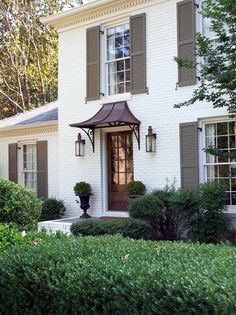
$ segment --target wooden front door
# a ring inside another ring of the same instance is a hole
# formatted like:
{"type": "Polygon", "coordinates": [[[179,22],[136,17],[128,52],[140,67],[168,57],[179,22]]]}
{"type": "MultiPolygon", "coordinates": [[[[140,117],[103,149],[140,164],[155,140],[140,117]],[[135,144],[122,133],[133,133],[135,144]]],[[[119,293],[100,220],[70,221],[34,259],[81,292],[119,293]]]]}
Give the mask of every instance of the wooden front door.
{"type": "Polygon", "coordinates": [[[108,176],[109,210],[123,210],[127,211],[128,203],[127,184],[133,180],[133,153],[132,132],[128,131],[123,132],[111,133],[108,134],[108,176]]]}

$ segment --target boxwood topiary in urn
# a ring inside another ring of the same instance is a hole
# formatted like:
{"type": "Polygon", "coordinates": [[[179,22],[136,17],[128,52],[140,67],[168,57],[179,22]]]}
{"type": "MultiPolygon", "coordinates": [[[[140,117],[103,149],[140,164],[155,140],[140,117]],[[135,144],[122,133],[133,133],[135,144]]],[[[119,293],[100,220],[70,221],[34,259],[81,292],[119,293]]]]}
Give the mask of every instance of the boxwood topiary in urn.
{"type": "Polygon", "coordinates": [[[146,186],[140,181],[133,181],[129,183],[128,182],[127,189],[129,196],[130,199],[134,199],[145,194],[146,188],[146,186]]]}
{"type": "MultiPolygon", "coordinates": [[[[91,191],[92,191],[90,184],[85,182],[78,182],[74,187],[74,191],[76,196],[79,196],[80,200],[80,208],[85,212],[79,217],[82,218],[90,218],[91,216],[87,214],[87,211],[90,207],[89,200],[91,195],[92,195],[91,191]]],[[[78,201],[77,202],[78,204],[78,201]]]]}

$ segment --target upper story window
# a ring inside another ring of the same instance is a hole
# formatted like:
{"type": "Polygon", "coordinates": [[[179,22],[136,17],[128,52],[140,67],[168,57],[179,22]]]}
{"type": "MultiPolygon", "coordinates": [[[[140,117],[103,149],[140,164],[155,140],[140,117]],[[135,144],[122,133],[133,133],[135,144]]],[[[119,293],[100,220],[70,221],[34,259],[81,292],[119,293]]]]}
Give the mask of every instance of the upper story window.
{"type": "Polygon", "coordinates": [[[86,94],[85,101],[97,100],[107,96],[110,101],[114,95],[116,100],[123,94],[122,98],[128,96],[130,92],[132,95],[137,94],[147,93],[148,90],[146,80],[146,13],[131,16],[125,21],[119,22],[115,25],[99,25],[86,29],[86,94]]]}
{"type": "MultiPolygon", "coordinates": [[[[211,29],[211,19],[208,17],[202,16],[202,32],[204,36],[211,40],[212,44],[215,46],[217,42],[217,36],[215,32],[211,29]]],[[[205,0],[202,4],[202,9],[204,10],[205,5],[206,7],[206,2],[205,0]]]]}
{"type": "Polygon", "coordinates": [[[110,95],[121,94],[130,92],[130,32],[129,23],[125,23],[114,27],[107,28],[106,33],[106,62],[107,90],[107,94],[110,95]]]}

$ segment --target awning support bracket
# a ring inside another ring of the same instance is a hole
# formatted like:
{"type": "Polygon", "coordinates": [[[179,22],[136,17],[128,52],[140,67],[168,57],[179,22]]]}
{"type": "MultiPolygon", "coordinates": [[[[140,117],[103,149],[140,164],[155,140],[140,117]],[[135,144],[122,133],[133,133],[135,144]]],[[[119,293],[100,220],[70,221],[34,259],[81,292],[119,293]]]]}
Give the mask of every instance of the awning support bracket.
{"type": "Polygon", "coordinates": [[[95,151],[95,141],[94,132],[94,128],[84,129],[86,128],[81,128],[86,134],[88,137],[92,145],[93,150],[93,154],[95,151]]]}
{"type": "Polygon", "coordinates": [[[137,140],[138,144],[138,150],[140,150],[140,128],[139,124],[137,125],[129,125],[131,124],[128,125],[130,129],[131,129],[137,140]]]}

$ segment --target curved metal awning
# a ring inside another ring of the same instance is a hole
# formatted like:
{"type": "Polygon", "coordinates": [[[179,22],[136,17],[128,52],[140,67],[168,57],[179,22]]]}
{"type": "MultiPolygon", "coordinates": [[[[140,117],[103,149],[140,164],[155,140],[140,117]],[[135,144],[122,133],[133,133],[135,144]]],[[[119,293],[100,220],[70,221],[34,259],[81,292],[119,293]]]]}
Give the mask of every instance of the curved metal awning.
{"type": "Polygon", "coordinates": [[[71,127],[75,127],[80,128],[87,134],[93,146],[93,152],[94,150],[94,130],[100,128],[116,127],[123,126],[129,126],[136,138],[138,142],[138,146],[140,150],[140,137],[139,126],[141,122],[134,116],[130,110],[126,101],[122,101],[124,102],[120,102],[105,104],[102,107],[94,116],[87,120],[79,123],[70,124],[71,127]]]}

